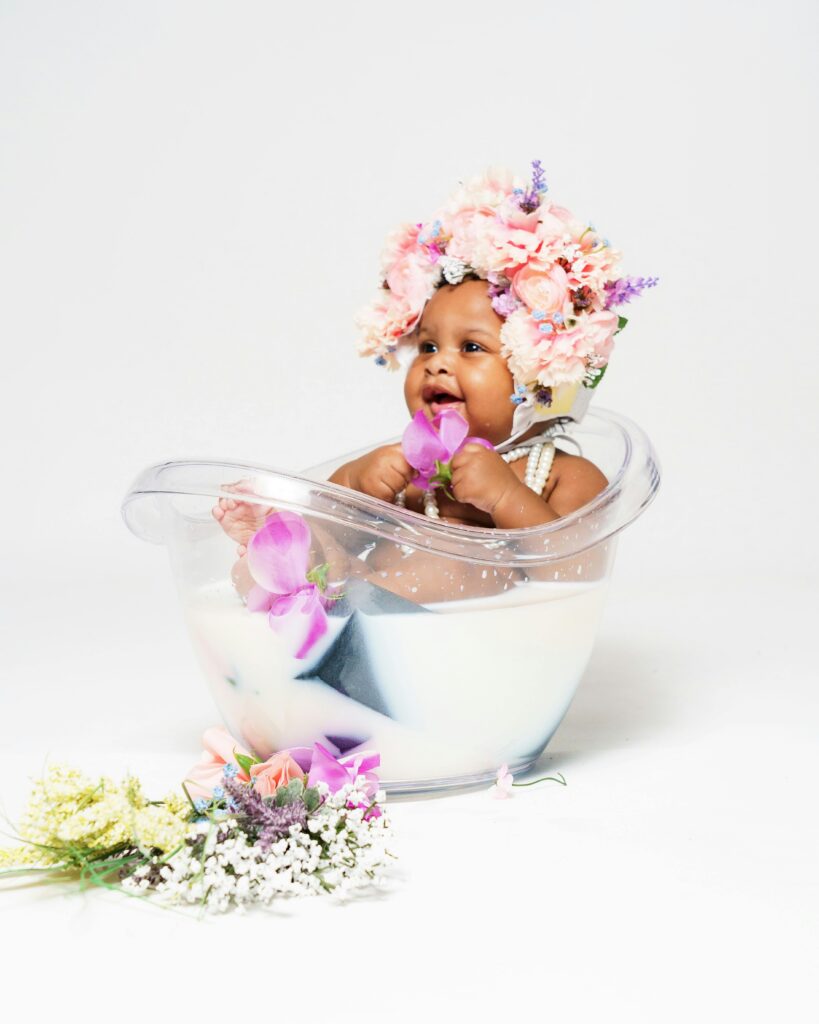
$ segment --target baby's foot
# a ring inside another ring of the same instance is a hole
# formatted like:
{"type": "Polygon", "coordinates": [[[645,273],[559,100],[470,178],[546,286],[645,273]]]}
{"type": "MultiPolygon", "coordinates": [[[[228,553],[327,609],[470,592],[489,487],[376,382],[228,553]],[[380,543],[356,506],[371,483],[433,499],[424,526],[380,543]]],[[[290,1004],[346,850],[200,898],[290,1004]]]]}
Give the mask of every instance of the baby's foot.
{"type": "MultiPolygon", "coordinates": [[[[229,537],[237,542],[239,556],[244,555],[250,538],[263,526],[267,518],[275,510],[252,503],[226,497],[219,500],[212,510],[213,516],[222,527],[229,537]]],[[[233,487],[238,491],[242,488],[240,484],[233,487]]]]}

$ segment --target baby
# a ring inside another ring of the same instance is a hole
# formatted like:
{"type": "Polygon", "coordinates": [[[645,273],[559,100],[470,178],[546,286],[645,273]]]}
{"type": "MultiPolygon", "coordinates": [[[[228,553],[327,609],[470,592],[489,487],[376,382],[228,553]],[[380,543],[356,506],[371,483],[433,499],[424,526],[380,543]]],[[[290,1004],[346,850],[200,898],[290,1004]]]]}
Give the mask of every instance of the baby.
{"type": "MultiPolygon", "coordinates": [[[[380,447],[334,471],[331,482],[448,523],[511,530],[548,523],[582,508],[607,486],[606,478],[593,463],[555,448],[550,427],[580,418],[607,365],[615,336],[627,322],[612,310],[657,280],[621,277],[617,269],[620,256],[596,230],[545,198],[547,189],[539,162],[534,160],[531,182],[521,182],[505,171],[493,171],[460,187],[430,223],[404,225],[390,236],[382,260],[383,284],[378,298],[360,317],[359,352],[392,369],[408,364],[404,392],[410,415],[421,415],[442,432],[452,410],[467,422],[469,436],[484,439],[458,447],[450,463],[451,479],[446,486],[419,489],[419,466],[412,466],[401,443],[380,447]]],[[[212,513],[238,545],[240,556],[269,511],[233,498],[222,498],[212,513]]],[[[388,578],[401,555],[396,545],[384,542],[367,558],[366,571],[388,578]]],[[[414,600],[424,600],[423,557],[415,556],[414,600]]]]}
{"type": "MultiPolygon", "coordinates": [[[[444,409],[456,410],[467,421],[470,435],[479,436],[498,446],[511,437],[515,407],[509,399],[516,387],[506,359],[502,354],[500,335],[503,319],[492,307],[485,282],[477,278],[455,285],[441,284],[427,303],[413,337],[416,351],[405,378],[404,395],[411,416],[421,410],[431,420],[444,409]]],[[[470,442],[452,458],[451,498],[440,488],[437,497],[441,520],[448,522],[511,529],[538,525],[568,514],[590,501],[608,483],[600,470],[584,458],[556,451],[542,494],[538,494],[524,483],[525,459],[507,463],[497,451],[470,442]]],[[[403,490],[407,509],[424,512],[424,494],[410,483],[417,474],[404,455],[401,444],[383,446],[335,471],[331,481],[392,503],[403,490]]],[[[542,428],[535,424],[518,439],[519,443],[538,435],[542,428]]]]}

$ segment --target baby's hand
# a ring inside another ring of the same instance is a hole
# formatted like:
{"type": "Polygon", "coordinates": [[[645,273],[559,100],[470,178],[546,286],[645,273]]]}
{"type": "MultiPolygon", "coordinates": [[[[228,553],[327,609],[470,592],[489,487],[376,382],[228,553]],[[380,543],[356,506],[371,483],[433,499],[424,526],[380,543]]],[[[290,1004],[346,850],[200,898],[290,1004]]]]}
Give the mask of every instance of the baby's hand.
{"type": "Polygon", "coordinates": [[[380,447],[350,464],[348,468],[348,485],[353,489],[388,502],[394,502],[396,495],[407,487],[410,481],[416,474],[403,455],[401,443],[380,447]]]}
{"type": "Polygon", "coordinates": [[[516,490],[524,486],[510,467],[496,451],[488,449],[478,444],[470,443],[454,456],[451,463],[452,475],[451,491],[458,501],[471,505],[492,515],[499,504],[506,501],[516,490]]]}

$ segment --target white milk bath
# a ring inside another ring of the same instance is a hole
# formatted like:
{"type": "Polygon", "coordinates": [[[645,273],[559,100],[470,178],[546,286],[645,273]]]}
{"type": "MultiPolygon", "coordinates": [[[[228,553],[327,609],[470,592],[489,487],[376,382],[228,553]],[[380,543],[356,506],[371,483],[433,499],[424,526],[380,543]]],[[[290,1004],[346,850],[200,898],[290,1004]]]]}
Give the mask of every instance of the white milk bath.
{"type": "Polygon", "coordinates": [[[371,664],[391,717],[385,716],[316,680],[293,678],[309,671],[343,628],[345,619],[331,618],[331,631],[305,662],[290,657],[262,614],[248,612],[230,584],[214,586],[185,595],[186,618],[214,698],[231,731],[264,757],[276,749],[320,741],[329,736],[361,739],[364,747],[381,752],[381,779],[388,785],[488,774],[504,762],[513,767],[530,762],[542,749],[566,712],[590,656],[604,601],[605,584],[529,583],[500,595],[428,606],[434,614],[385,614],[359,617],[371,664]]]}

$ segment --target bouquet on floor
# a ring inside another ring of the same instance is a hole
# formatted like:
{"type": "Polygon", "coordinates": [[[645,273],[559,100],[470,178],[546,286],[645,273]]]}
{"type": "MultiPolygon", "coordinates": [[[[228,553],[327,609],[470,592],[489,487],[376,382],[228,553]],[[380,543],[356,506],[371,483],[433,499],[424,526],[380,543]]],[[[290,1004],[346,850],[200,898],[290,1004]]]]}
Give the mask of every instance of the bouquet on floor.
{"type": "Polygon", "coordinates": [[[237,745],[225,729],[213,728],[205,732],[203,759],[190,770],[181,791],[154,802],[147,798],[138,779],[128,776],[119,784],[105,777],[94,780],[72,768],[55,764],[34,784],[29,803],[17,830],[22,844],[0,851],[0,878],[38,872],[54,880],[74,879],[172,903],[197,904],[209,911],[224,911],[256,903],[268,904],[278,896],[332,893],[343,896],[378,883],[392,855],[387,848],[391,835],[375,771],[380,758],[372,752],[336,758],[320,744],[278,752],[264,762],[237,745]]]}

